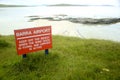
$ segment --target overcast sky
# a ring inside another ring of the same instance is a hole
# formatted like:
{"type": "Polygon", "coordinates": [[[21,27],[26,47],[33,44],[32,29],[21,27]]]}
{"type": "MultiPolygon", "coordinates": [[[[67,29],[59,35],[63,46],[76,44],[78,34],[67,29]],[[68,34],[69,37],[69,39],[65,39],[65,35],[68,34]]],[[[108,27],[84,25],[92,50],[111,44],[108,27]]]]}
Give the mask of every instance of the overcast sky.
{"type": "Polygon", "coordinates": [[[0,0],[0,3],[13,4],[17,4],[30,5],[36,5],[49,4],[56,4],[63,3],[76,4],[84,4],[97,5],[118,5],[120,1],[120,0],[0,0]]]}

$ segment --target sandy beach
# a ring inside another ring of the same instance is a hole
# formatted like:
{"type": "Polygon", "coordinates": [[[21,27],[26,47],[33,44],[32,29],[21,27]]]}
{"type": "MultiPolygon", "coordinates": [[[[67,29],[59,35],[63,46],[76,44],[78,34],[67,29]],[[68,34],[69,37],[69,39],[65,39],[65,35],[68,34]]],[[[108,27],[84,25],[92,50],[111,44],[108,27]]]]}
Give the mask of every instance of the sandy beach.
{"type": "Polygon", "coordinates": [[[58,35],[71,36],[77,36],[78,37],[77,33],[76,32],[75,28],[77,25],[77,24],[66,21],[55,21],[41,20],[36,20],[38,21],[34,21],[37,27],[38,26],[46,26],[48,25],[52,26],[52,34],[54,35],[58,35]]]}

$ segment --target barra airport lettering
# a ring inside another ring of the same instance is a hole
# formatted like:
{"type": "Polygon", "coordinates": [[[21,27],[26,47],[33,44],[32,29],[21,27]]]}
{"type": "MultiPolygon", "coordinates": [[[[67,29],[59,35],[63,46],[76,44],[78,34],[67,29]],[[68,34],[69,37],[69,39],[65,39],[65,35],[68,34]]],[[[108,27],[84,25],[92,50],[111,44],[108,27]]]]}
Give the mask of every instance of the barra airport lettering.
{"type": "Polygon", "coordinates": [[[45,28],[43,29],[31,31],[30,29],[30,31],[26,31],[18,32],[16,33],[16,37],[20,37],[33,35],[42,34],[49,33],[50,32],[50,28],[45,28]]]}

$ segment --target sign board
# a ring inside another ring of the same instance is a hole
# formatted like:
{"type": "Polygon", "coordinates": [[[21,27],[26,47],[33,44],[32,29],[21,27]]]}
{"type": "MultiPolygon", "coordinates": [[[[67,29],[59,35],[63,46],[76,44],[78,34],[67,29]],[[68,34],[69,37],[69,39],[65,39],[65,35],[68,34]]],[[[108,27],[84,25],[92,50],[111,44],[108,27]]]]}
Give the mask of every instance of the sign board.
{"type": "Polygon", "coordinates": [[[16,46],[18,55],[26,54],[30,52],[38,51],[39,50],[43,50],[47,49],[52,48],[52,39],[51,30],[51,26],[46,26],[42,27],[30,28],[26,29],[14,30],[15,37],[16,41],[16,46]]]}

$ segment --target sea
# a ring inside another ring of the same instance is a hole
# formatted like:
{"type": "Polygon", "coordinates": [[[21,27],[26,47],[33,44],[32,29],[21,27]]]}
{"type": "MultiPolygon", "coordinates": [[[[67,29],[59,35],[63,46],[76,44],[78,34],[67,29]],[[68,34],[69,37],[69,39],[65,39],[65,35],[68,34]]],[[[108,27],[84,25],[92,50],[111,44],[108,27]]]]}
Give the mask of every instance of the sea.
{"type": "MultiPolygon", "coordinates": [[[[120,18],[120,6],[38,6],[36,7],[1,7],[0,10],[0,34],[3,35],[12,35],[14,34],[14,30],[17,29],[28,28],[35,24],[31,22],[28,22],[29,19],[28,16],[41,16],[48,17],[50,16],[63,14],[69,16],[69,17],[90,18],[120,18]]],[[[117,24],[105,25],[92,25],[94,26],[85,25],[79,26],[79,24],[76,26],[75,24],[75,28],[77,28],[77,32],[79,29],[80,34],[86,38],[93,38],[109,40],[116,41],[120,42],[120,23],[115,23],[117,24]]],[[[80,37],[82,36],[77,36],[80,37]]]]}

